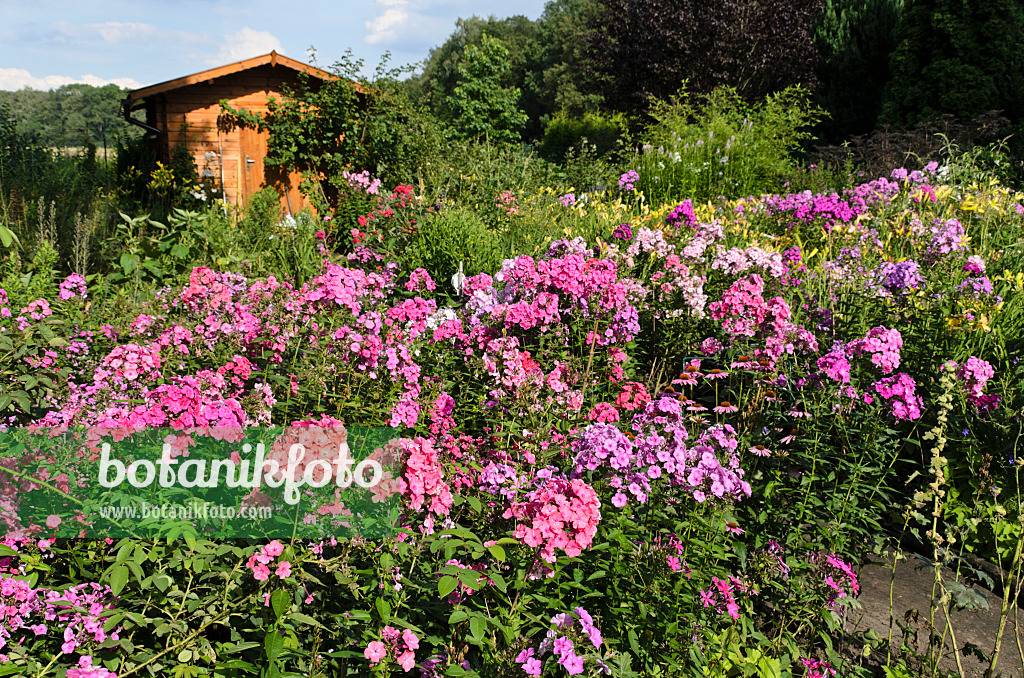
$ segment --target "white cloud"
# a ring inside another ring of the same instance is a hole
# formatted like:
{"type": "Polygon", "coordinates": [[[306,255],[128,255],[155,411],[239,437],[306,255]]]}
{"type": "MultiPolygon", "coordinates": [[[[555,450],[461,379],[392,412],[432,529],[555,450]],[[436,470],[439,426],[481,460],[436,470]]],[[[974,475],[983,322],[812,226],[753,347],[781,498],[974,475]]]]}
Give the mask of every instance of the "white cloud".
{"type": "Polygon", "coordinates": [[[172,41],[181,42],[193,42],[204,39],[204,35],[189,32],[163,29],[153,24],[137,22],[118,22],[111,21],[102,23],[74,24],[66,22],[58,22],[54,24],[49,39],[59,43],[67,43],[69,38],[73,39],[94,41],[98,39],[109,45],[113,45],[143,41],[150,42],[172,41]]]}
{"type": "Polygon", "coordinates": [[[211,65],[219,65],[250,58],[274,51],[281,52],[282,48],[280,40],[269,32],[265,31],[258,31],[248,27],[244,27],[235,33],[224,35],[220,50],[215,58],[210,60],[211,65]]]}
{"type": "Polygon", "coordinates": [[[377,4],[388,8],[373,19],[365,23],[366,27],[370,32],[365,38],[365,43],[372,44],[395,41],[414,15],[408,11],[408,0],[376,0],[377,4]]]}
{"type": "Polygon", "coordinates": [[[77,77],[54,75],[38,77],[32,76],[28,70],[15,68],[0,68],[0,90],[16,91],[26,87],[38,90],[49,90],[67,84],[82,83],[97,86],[116,84],[122,88],[135,89],[141,87],[141,83],[131,78],[104,79],[88,74],[77,77]]]}

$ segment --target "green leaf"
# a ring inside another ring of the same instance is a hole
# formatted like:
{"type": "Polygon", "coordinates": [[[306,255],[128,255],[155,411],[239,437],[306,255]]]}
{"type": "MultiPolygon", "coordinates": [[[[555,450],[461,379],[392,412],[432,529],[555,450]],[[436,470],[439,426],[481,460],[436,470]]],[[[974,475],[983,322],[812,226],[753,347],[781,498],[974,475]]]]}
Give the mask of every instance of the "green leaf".
{"type": "Polygon", "coordinates": [[[324,627],[321,623],[312,617],[302,613],[294,612],[289,615],[289,619],[290,619],[302,624],[318,627],[324,627]]]}
{"type": "Polygon", "coordinates": [[[451,625],[463,621],[469,617],[468,613],[463,610],[454,610],[450,616],[448,622],[451,625]]]}
{"type": "Polygon", "coordinates": [[[111,572],[110,583],[112,593],[116,598],[124,588],[128,581],[130,573],[128,567],[121,565],[116,565],[111,572]]]}
{"type": "Polygon", "coordinates": [[[489,572],[487,576],[493,581],[494,585],[498,590],[504,592],[507,588],[507,584],[503,577],[495,571],[491,571],[493,572],[489,572]]]}
{"type": "Polygon", "coordinates": [[[135,577],[137,581],[142,582],[144,578],[144,574],[143,571],[139,565],[132,561],[130,561],[125,564],[129,569],[135,577]]]}
{"type": "Polygon", "coordinates": [[[482,640],[485,629],[485,623],[484,618],[478,615],[474,615],[470,620],[470,632],[472,637],[479,640],[482,640]]]}
{"type": "Polygon", "coordinates": [[[287,610],[290,602],[290,594],[284,590],[276,590],[271,596],[271,605],[277,619],[280,619],[287,610]]]}
{"type": "Polygon", "coordinates": [[[383,598],[378,597],[375,602],[377,611],[383,623],[388,624],[391,614],[391,605],[383,598]]]}
{"type": "Polygon", "coordinates": [[[123,253],[120,258],[120,266],[128,276],[137,269],[141,259],[136,255],[127,253],[123,253]]]}
{"type": "Polygon", "coordinates": [[[458,577],[465,586],[470,589],[475,590],[480,589],[481,574],[475,570],[469,569],[463,569],[459,572],[458,577]]]}
{"type": "Polygon", "coordinates": [[[277,658],[284,647],[284,637],[275,630],[271,630],[267,635],[265,639],[264,646],[268,662],[272,664],[276,662],[277,658]]]}
{"type": "Polygon", "coordinates": [[[439,597],[443,598],[447,596],[457,588],[458,581],[455,577],[449,576],[443,576],[438,583],[438,589],[439,597]]]}
{"type": "Polygon", "coordinates": [[[488,547],[488,550],[490,553],[497,561],[502,562],[506,559],[506,554],[504,549],[500,545],[495,544],[488,547]]]}
{"type": "Polygon", "coordinates": [[[15,238],[15,234],[10,229],[5,226],[0,225],[0,243],[2,243],[5,248],[9,248],[13,243],[15,238]]]}
{"type": "Polygon", "coordinates": [[[22,411],[27,413],[31,408],[31,401],[28,396],[22,392],[16,392],[10,396],[13,398],[14,402],[18,404],[22,411]]]}

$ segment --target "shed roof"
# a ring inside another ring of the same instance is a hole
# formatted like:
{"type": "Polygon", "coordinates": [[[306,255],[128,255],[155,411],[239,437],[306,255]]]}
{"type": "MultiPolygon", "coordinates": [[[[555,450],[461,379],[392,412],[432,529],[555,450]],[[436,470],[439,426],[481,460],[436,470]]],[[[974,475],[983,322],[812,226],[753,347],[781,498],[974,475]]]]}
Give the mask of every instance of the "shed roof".
{"type": "Polygon", "coordinates": [[[334,74],[273,52],[167,81],[132,91],[126,96],[129,104],[153,95],[199,83],[209,81],[227,75],[269,64],[273,67],[281,66],[325,80],[330,80],[338,77],[334,74]]]}

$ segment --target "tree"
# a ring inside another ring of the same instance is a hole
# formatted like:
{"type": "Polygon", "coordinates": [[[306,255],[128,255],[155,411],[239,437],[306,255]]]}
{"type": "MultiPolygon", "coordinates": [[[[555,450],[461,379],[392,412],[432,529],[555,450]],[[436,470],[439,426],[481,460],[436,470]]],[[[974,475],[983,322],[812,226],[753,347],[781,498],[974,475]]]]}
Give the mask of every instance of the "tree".
{"type": "Polygon", "coordinates": [[[675,94],[686,80],[689,92],[706,94],[723,85],[733,86],[744,99],[753,102],[796,83],[812,89],[815,84],[813,31],[820,4],[819,0],[778,0],[772,3],[744,0],[600,0],[601,11],[589,23],[588,56],[597,73],[607,77],[606,99],[611,106],[629,112],[644,112],[653,99],[663,100],[675,94]]]}
{"type": "Polygon", "coordinates": [[[537,69],[536,23],[526,17],[519,15],[501,19],[473,17],[457,20],[455,30],[442,45],[431,49],[420,74],[405,81],[412,100],[430,108],[439,119],[450,124],[458,115],[451,105],[451,98],[461,78],[459,68],[470,45],[481,46],[484,33],[498,40],[508,51],[507,70],[500,83],[505,87],[518,87],[521,91],[520,106],[533,121],[543,113],[538,108],[536,96],[528,84],[529,75],[537,69]]]}
{"type": "Polygon", "coordinates": [[[521,90],[517,87],[503,87],[501,83],[509,70],[509,52],[500,41],[484,33],[480,45],[471,44],[466,47],[465,55],[459,65],[460,80],[449,100],[449,104],[456,113],[454,127],[464,138],[475,139],[485,138],[500,143],[517,142],[529,117],[518,108],[521,90]]]}
{"type": "Polygon", "coordinates": [[[548,118],[558,112],[581,119],[587,112],[596,113],[604,104],[603,88],[600,79],[588,62],[586,44],[589,23],[596,20],[600,7],[594,0],[553,0],[546,4],[543,14],[537,21],[537,36],[533,52],[537,55],[537,67],[529,76],[526,87],[536,92],[541,115],[548,118]]]}
{"type": "Polygon", "coordinates": [[[822,124],[822,134],[836,140],[872,132],[882,111],[882,97],[878,95],[885,90],[890,78],[890,59],[896,44],[894,31],[903,7],[903,0],[826,0],[815,35],[815,43],[819,56],[817,74],[820,85],[817,101],[831,116],[822,124]]]}
{"type": "Polygon", "coordinates": [[[1024,1],[1016,0],[909,0],[896,29],[898,45],[892,59],[892,78],[886,91],[883,117],[887,122],[906,127],[947,114],[966,120],[992,110],[1000,110],[1015,122],[1020,120],[1024,97],[1024,1]]]}
{"type": "Polygon", "coordinates": [[[26,88],[16,92],[0,92],[0,103],[7,103],[18,125],[19,133],[47,147],[77,146],[85,145],[88,140],[101,144],[106,140],[109,146],[113,148],[115,136],[138,135],[138,130],[126,124],[120,116],[120,105],[126,92],[114,84],[99,87],[83,84],[68,84],[49,91],[39,91],[26,88]]]}

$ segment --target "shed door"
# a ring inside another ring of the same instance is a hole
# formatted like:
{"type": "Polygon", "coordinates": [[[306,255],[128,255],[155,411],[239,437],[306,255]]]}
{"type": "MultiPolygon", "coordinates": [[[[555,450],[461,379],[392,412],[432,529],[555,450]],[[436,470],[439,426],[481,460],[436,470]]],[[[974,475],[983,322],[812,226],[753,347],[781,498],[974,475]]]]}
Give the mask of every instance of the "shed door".
{"type": "Polygon", "coordinates": [[[267,150],[267,143],[270,132],[244,127],[241,130],[241,168],[242,176],[240,182],[242,202],[265,186],[264,160],[267,150]]]}
{"type": "Polygon", "coordinates": [[[281,207],[286,214],[293,214],[303,207],[309,205],[299,189],[302,178],[301,172],[284,173],[278,167],[265,168],[264,161],[267,152],[269,132],[241,127],[240,190],[242,204],[254,193],[267,186],[273,186],[281,197],[281,207]]]}

